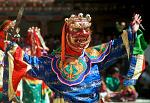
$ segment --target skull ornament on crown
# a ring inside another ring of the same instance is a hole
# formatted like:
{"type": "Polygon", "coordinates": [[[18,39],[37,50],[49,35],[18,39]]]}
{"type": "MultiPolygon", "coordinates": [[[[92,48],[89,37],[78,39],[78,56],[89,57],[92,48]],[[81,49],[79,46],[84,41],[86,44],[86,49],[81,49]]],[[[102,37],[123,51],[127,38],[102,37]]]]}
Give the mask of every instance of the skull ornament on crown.
{"type": "Polygon", "coordinates": [[[66,43],[72,50],[77,51],[83,50],[83,49],[88,47],[91,40],[91,28],[90,30],[91,24],[91,18],[89,14],[87,14],[84,18],[83,15],[84,14],[80,13],[77,15],[71,15],[71,17],[69,18],[65,18],[66,26],[66,42],[68,43],[66,43]]]}

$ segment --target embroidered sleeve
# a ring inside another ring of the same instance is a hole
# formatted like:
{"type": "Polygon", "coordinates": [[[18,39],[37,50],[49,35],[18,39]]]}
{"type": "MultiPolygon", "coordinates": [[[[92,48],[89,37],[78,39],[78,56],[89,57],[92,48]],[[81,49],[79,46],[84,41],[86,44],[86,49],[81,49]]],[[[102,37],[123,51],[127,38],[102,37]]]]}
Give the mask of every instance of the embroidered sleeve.
{"type": "Polygon", "coordinates": [[[130,61],[130,66],[125,79],[124,81],[124,85],[126,86],[130,85],[134,85],[144,70],[145,68],[145,62],[144,51],[147,47],[147,44],[144,39],[143,34],[139,29],[138,33],[139,33],[135,41],[135,43],[132,54],[130,61]]]}
{"type": "Polygon", "coordinates": [[[128,55],[129,58],[131,54],[133,48],[134,40],[135,39],[130,29],[126,30],[128,31],[123,31],[123,32],[119,38],[112,40],[109,42],[110,48],[108,57],[107,55],[103,61],[103,63],[101,63],[101,67],[104,67],[105,65],[105,69],[106,68],[113,64],[117,62],[118,59],[126,57],[128,55]]]}
{"type": "Polygon", "coordinates": [[[42,81],[44,77],[45,78],[48,73],[50,73],[52,67],[51,66],[52,58],[47,56],[46,57],[42,56],[44,57],[29,56],[28,54],[24,54],[24,56],[23,60],[26,62],[31,65],[32,69],[28,72],[30,75],[39,79],[42,79],[42,81]]]}
{"type": "Polygon", "coordinates": [[[91,47],[86,49],[85,52],[86,54],[90,59],[93,63],[97,63],[102,61],[109,53],[110,51],[111,45],[108,44],[110,43],[104,43],[104,44],[91,47]]]}

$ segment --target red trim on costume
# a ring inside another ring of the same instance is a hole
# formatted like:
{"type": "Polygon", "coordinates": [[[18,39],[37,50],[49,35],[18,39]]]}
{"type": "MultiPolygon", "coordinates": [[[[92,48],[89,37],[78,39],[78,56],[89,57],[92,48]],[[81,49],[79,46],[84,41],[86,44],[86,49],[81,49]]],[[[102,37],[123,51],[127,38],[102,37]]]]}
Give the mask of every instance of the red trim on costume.
{"type": "Polygon", "coordinates": [[[0,89],[0,92],[4,91],[3,90],[2,86],[0,89]]]}
{"type": "Polygon", "coordinates": [[[18,46],[13,56],[15,57],[14,60],[14,70],[12,75],[13,87],[16,92],[17,88],[17,87],[21,79],[25,74],[27,70],[27,63],[26,65],[24,61],[23,63],[23,52],[21,48],[19,47],[18,46]]]}

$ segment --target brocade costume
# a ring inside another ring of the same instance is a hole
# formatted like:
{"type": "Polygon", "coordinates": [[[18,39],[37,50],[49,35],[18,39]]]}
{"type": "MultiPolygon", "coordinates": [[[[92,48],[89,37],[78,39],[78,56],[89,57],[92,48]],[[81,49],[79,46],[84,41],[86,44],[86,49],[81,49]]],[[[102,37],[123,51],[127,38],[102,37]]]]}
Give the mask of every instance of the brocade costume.
{"type": "MultiPolygon", "coordinates": [[[[36,56],[32,57],[22,51],[18,46],[13,44],[13,51],[14,62],[15,64],[23,62],[22,61],[22,60],[31,65],[33,69],[29,68],[27,71],[27,66],[19,67],[22,71],[27,72],[29,75],[42,80],[55,92],[55,97],[54,102],[59,101],[63,102],[64,101],[69,103],[73,102],[74,103],[98,103],[99,99],[99,91],[101,84],[101,75],[99,71],[103,69],[104,65],[106,68],[119,58],[125,55],[126,54],[126,50],[122,42],[122,38],[118,38],[120,39],[113,40],[108,43],[89,48],[85,49],[82,54],[79,58],[74,57],[66,56],[66,60],[65,65],[63,69],[61,68],[60,55],[59,53],[54,54],[56,55],[45,56],[37,58],[36,56]]],[[[135,54],[137,55],[132,54],[132,55],[130,63],[130,68],[128,73],[127,76],[128,79],[123,83],[126,85],[134,85],[139,76],[143,70],[143,66],[144,62],[142,54],[140,55],[135,54]],[[140,68],[140,72],[139,72],[135,74],[136,70],[137,62],[142,64],[142,67],[140,68]],[[139,56],[140,60],[138,61],[139,56]]],[[[130,42],[135,39],[132,36],[131,31],[128,31],[128,37],[130,41],[130,42]]],[[[19,77],[16,77],[17,81],[19,77]]],[[[15,83],[15,79],[14,82],[15,83]]]]}
{"type": "MultiPolygon", "coordinates": [[[[146,48],[143,48],[144,40],[141,31],[137,32],[138,34],[135,40],[135,34],[132,34],[132,30],[130,27],[127,32],[125,31],[123,32],[122,37],[100,45],[89,47],[88,46],[91,40],[91,33],[90,29],[91,23],[90,24],[91,18],[89,14],[84,17],[82,13],[77,16],[72,14],[69,19],[67,18],[65,19],[66,23],[64,25],[62,32],[62,40],[61,51],[56,51],[53,55],[38,57],[34,56],[30,56],[21,49],[18,45],[14,43],[10,43],[7,48],[7,57],[5,62],[6,66],[4,85],[4,96],[8,96],[10,98],[4,98],[10,100],[14,97],[17,86],[21,79],[26,73],[33,77],[43,80],[55,94],[54,101],[52,102],[57,103],[99,103],[99,92],[101,84],[101,76],[100,71],[105,68],[109,67],[111,64],[115,63],[117,59],[122,57],[128,54],[130,62],[130,67],[123,85],[135,85],[136,81],[142,72],[144,68],[144,61],[143,50],[146,48]],[[131,44],[135,42],[136,46],[131,44]],[[8,80],[9,78],[9,84],[8,80]]],[[[135,19],[139,18],[138,14],[135,19]]]]}
{"type": "MultiPolygon", "coordinates": [[[[22,102],[25,103],[50,103],[49,96],[49,95],[51,91],[48,87],[43,81],[36,78],[34,78],[30,76],[28,74],[24,76],[22,80],[22,87],[23,93],[22,102]]],[[[42,52],[43,49],[38,48],[41,47],[46,47],[45,43],[41,35],[40,30],[38,27],[31,27],[33,28],[29,28],[28,31],[27,36],[25,40],[26,40],[26,44],[24,45],[28,45],[24,47],[26,53],[30,52],[32,53],[28,55],[30,55],[39,57],[43,55],[42,52]]]]}

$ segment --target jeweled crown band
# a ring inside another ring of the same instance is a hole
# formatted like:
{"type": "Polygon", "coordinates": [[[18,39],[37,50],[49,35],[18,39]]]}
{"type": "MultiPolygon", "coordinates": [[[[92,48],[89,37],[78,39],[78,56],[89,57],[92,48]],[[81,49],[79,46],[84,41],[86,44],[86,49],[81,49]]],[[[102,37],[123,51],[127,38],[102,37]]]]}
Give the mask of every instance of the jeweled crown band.
{"type": "Polygon", "coordinates": [[[80,13],[77,15],[72,14],[70,17],[71,18],[67,18],[64,20],[68,23],[80,20],[80,21],[82,20],[85,21],[83,20],[90,22],[91,20],[91,16],[88,14],[87,13],[85,17],[83,17],[83,13],[80,13]]]}
{"type": "Polygon", "coordinates": [[[86,14],[85,18],[83,15],[83,13],[80,13],[77,15],[72,14],[70,18],[65,18],[65,22],[71,26],[72,27],[77,28],[86,27],[90,27],[91,25],[90,21],[91,23],[91,18],[89,14],[86,14]],[[84,22],[81,24],[76,22],[84,22]]]}

